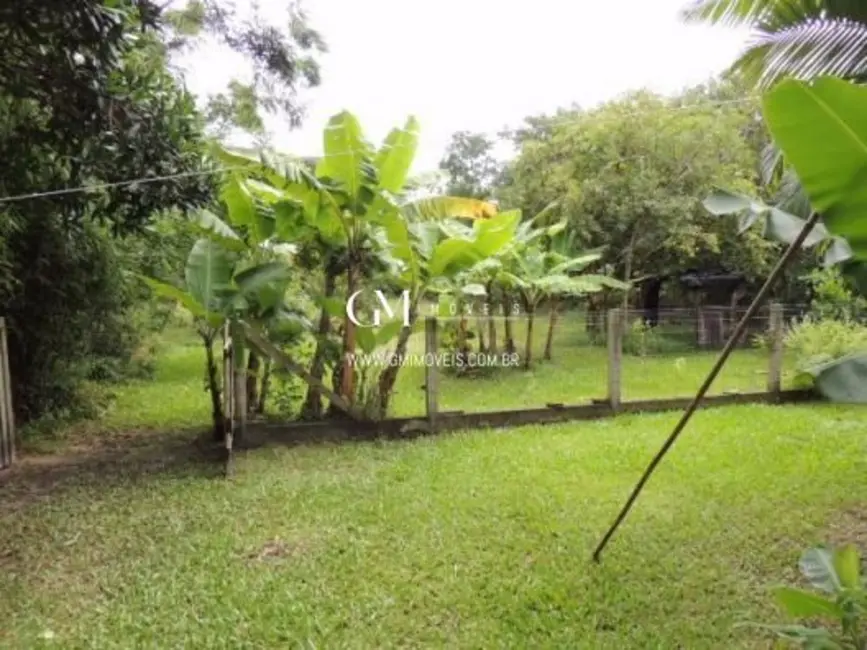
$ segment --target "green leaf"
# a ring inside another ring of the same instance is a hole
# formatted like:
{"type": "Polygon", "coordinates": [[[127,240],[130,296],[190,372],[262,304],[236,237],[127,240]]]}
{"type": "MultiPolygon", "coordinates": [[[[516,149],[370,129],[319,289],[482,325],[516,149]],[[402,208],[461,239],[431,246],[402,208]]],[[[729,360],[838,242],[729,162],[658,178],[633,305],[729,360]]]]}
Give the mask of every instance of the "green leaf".
{"type": "Polygon", "coordinates": [[[851,248],[846,240],[840,237],[833,237],[825,253],[823,264],[827,267],[833,266],[850,260],[853,256],[851,248]]]}
{"type": "Polygon", "coordinates": [[[152,278],[144,276],[140,276],[144,282],[148,285],[157,296],[170,299],[179,303],[197,317],[204,317],[208,314],[203,305],[196,301],[190,293],[171,284],[152,278]]]}
{"type": "Polygon", "coordinates": [[[791,615],[798,618],[806,618],[818,616],[842,617],[843,611],[837,603],[822,596],[798,589],[789,587],[775,588],[775,596],[778,601],[787,611],[791,615]]]}
{"type": "Polygon", "coordinates": [[[256,293],[267,285],[285,282],[290,276],[290,268],[283,262],[266,262],[246,269],[238,273],[234,276],[234,280],[242,294],[247,295],[256,293]]]}
{"type": "Polygon", "coordinates": [[[325,310],[328,315],[334,317],[342,318],[346,316],[346,305],[344,301],[338,298],[320,296],[316,298],[316,303],[325,310]]]}
{"type": "Polygon", "coordinates": [[[375,329],[371,326],[356,326],[356,342],[365,354],[370,354],[377,348],[377,339],[375,329]]]}
{"type": "Polygon", "coordinates": [[[789,79],[781,82],[763,97],[765,120],[775,140],[782,150],[786,159],[794,168],[813,206],[822,216],[827,227],[833,234],[845,237],[857,255],[867,255],[867,118],[867,88],[832,78],[821,78],[809,83],[789,79]]]}
{"type": "Polygon", "coordinates": [[[369,165],[372,153],[370,145],[365,141],[360,124],[356,117],[346,110],[330,118],[324,132],[324,156],[319,160],[316,171],[317,176],[330,178],[341,186],[348,194],[353,202],[357,200],[366,177],[364,166],[369,165]]]}
{"type": "Polygon", "coordinates": [[[185,268],[185,282],[191,296],[209,312],[220,312],[224,309],[226,296],[232,293],[231,285],[234,268],[234,259],[227,251],[216,242],[206,238],[200,238],[194,245],[188,257],[185,268]]]}
{"type": "Polygon", "coordinates": [[[719,216],[734,214],[749,210],[751,214],[759,215],[766,211],[768,207],[758,203],[743,195],[733,193],[727,190],[721,189],[715,189],[703,202],[703,206],[712,214],[719,216]]]}
{"type": "Polygon", "coordinates": [[[826,399],[836,403],[850,403],[863,404],[867,403],[867,350],[866,352],[847,356],[807,369],[808,373],[813,377],[816,388],[826,399]]]}
{"type": "Polygon", "coordinates": [[[470,267],[484,257],[476,249],[473,242],[453,239],[447,239],[438,243],[434,249],[428,264],[430,276],[442,276],[451,274],[470,267]]]}
{"type": "Polygon", "coordinates": [[[404,187],[416,153],[418,142],[419,124],[415,116],[410,116],[402,129],[394,129],[387,136],[375,159],[375,163],[378,173],[380,188],[394,194],[398,194],[404,187]]]}
{"type": "Polygon", "coordinates": [[[387,323],[375,330],[376,340],[376,346],[382,346],[388,344],[393,339],[399,335],[404,326],[402,320],[395,320],[387,323]]]}
{"type": "MultiPolygon", "coordinates": [[[[791,243],[797,238],[806,223],[805,220],[776,208],[771,208],[766,217],[765,235],[786,243],[791,243]]],[[[820,223],[815,225],[802,244],[803,248],[808,248],[828,238],[829,234],[824,226],[820,223]]]]}
{"type": "Polygon", "coordinates": [[[226,205],[229,220],[232,224],[246,226],[252,226],[256,217],[256,208],[254,200],[248,189],[241,179],[235,177],[226,182],[223,186],[220,196],[223,201],[226,205]]]}
{"type": "Polygon", "coordinates": [[[487,291],[483,285],[478,283],[470,283],[462,287],[462,294],[469,296],[475,296],[482,297],[487,295],[487,291]]]}
{"type": "Polygon", "coordinates": [[[844,588],[851,589],[858,589],[862,587],[861,574],[861,561],[859,553],[856,547],[850,543],[835,550],[833,555],[834,565],[841,584],[844,588]]]}
{"type": "Polygon", "coordinates": [[[812,586],[825,592],[836,593],[840,590],[841,585],[834,566],[832,553],[824,548],[818,547],[807,550],[800,559],[799,565],[802,573],[812,586]]]}

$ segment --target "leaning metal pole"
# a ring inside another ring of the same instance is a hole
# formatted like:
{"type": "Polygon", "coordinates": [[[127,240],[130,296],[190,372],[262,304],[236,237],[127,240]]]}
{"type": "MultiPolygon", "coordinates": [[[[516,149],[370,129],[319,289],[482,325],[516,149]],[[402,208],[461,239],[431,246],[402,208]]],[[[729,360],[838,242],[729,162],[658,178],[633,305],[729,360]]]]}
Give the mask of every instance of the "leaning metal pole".
{"type": "Polygon", "coordinates": [[[675,427],[646,469],[613,523],[597,546],[593,554],[593,562],[599,562],[604,549],[620,525],[626,517],[654,471],[679,437],[745,331],[748,323],[762,305],[776,280],[813,229],[819,219],[819,214],[814,212],[805,223],[800,232],[781,257],[726,343],[719,357],[692,401],[675,427]]]}

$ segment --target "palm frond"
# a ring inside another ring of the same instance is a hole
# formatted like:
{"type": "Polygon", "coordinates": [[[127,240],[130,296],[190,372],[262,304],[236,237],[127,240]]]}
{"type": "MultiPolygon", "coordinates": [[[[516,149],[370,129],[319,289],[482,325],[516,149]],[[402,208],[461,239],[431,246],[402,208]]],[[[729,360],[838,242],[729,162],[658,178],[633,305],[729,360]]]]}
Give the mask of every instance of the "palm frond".
{"type": "Polygon", "coordinates": [[[768,25],[775,25],[774,31],[794,26],[812,19],[846,19],[858,22],[867,22],[867,5],[861,0],[692,0],[691,4],[681,13],[684,21],[724,25],[735,27],[746,26],[757,26],[761,23],[768,25]]]}
{"type": "MultiPolygon", "coordinates": [[[[776,13],[780,13],[785,6],[795,4],[788,0],[695,0],[681,13],[684,21],[724,25],[735,27],[752,25],[760,20],[776,13]]],[[[813,3],[799,3],[798,4],[808,5],[813,3]]],[[[806,6],[804,10],[810,10],[806,6]]]]}
{"type": "Polygon", "coordinates": [[[768,24],[759,25],[760,32],[755,38],[752,45],[733,65],[732,69],[741,72],[751,81],[760,87],[768,87],[785,77],[805,79],[828,75],[857,80],[867,75],[867,24],[848,20],[816,19],[777,31],[768,24]]]}

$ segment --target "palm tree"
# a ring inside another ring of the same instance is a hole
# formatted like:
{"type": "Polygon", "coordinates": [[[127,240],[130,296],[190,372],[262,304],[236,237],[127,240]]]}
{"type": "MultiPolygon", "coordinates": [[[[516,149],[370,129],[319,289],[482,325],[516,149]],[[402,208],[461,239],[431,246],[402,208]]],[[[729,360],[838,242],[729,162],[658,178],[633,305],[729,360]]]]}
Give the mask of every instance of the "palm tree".
{"type": "Polygon", "coordinates": [[[692,4],[682,13],[686,21],[751,27],[755,32],[752,42],[732,66],[731,70],[742,74],[746,80],[761,88],[768,87],[786,77],[805,79],[826,75],[836,76],[854,81],[867,80],[867,4],[861,0],[693,0],[692,4]]]}

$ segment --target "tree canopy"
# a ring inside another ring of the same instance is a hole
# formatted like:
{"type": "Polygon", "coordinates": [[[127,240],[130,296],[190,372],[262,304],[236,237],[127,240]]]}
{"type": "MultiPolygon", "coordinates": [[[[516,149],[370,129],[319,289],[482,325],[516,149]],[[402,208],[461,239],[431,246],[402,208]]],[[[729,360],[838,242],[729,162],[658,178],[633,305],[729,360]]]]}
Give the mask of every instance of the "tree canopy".
{"type": "Polygon", "coordinates": [[[706,214],[700,200],[716,184],[754,190],[758,182],[757,144],[746,136],[754,126],[754,105],[713,100],[705,87],[671,100],[646,92],[635,93],[591,111],[562,111],[553,118],[538,117],[529,122],[531,128],[517,135],[520,153],[511,166],[505,196],[528,212],[536,212],[559,198],[558,216],[566,218],[578,244],[587,248],[606,246],[604,262],[617,268],[617,276],[632,279],[648,275],[666,275],[691,268],[733,268],[757,278],[769,267],[771,246],[759,236],[738,237],[733,225],[706,214]]]}

